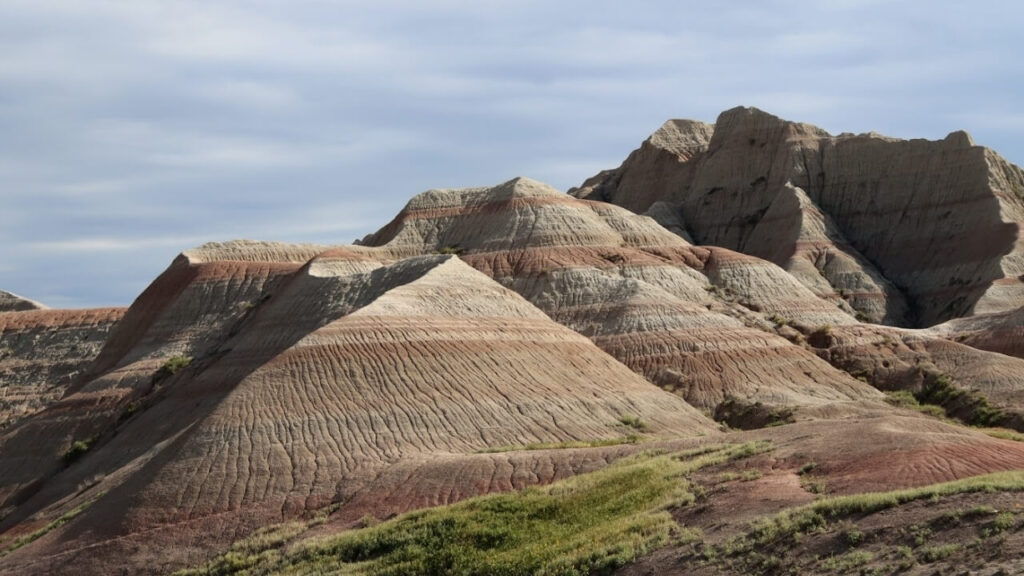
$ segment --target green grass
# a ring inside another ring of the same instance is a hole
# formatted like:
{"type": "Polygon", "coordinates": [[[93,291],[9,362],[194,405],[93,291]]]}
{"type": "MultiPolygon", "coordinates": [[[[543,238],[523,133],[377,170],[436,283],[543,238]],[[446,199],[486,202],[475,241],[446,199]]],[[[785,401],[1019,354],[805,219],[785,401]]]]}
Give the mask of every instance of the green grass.
{"type": "Polygon", "coordinates": [[[696,488],[686,478],[696,470],[766,451],[768,443],[757,443],[710,446],[675,454],[647,452],[628,457],[598,471],[528,490],[473,498],[457,504],[413,512],[373,526],[300,543],[289,548],[236,548],[200,569],[178,573],[184,575],[345,573],[376,575],[580,575],[611,570],[673,540],[691,540],[695,534],[676,525],[667,509],[693,502],[696,488]]]}
{"type": "Polygon", "coordinates": [[[846,572],[862,566],[873,560],[874,556],[871,552],[863,551],[854,551],[838,556],[832,556],[820,562],[819,567],[823,570],[833,572],[846,572]]]}
{"type": "MultiPolygon", "coordinates": [[[[915,488],[884,492],[877,492],[821,498],[809,504],[784,511],[773,517],[759,520],[752,523],[747,533],[733,538],[711,551],[710,555],[741,556],[774,545],[795,543],[803,535],[823,529],[832,521],[857,514],[869,514],[918,500],[939,498],[956,494],[1024,491],[1024,470],[1000,472],[915,488]]],[[[924,544],[930,534],[925,528],[918,545],[924,544]]]]}
{"type": "Polygon", "coordinates": [[[639,431],[646,431],[649,427],[647,423],[637,416],[631,415],[624,415],[620,417],[619,422],[624,425],[639,431]]]}
{"type": "Polygon", "coordinates": [[[1001,439],[1017,441],[1018,442],[1024,442],[1024,435],[1011,429],[995,427],[997,428],[981,428],[980,431],[990,436],[1001,439]]]}
{"type": "Polygon", "coordinates": [[[73,441],[70,447],[62,454],[62,458],[66,464],[70,464],[76,461],[91,449],[97,438],[94,437],[73,441]]]}
{"type": "Polygon", "coordinates": [[[28,534],[16,538],[5,548],[0,551],[0,558],[1,558],[22,547],[40,538],[50,532],[62,526],[77,516],[96,500],[93,499],[63,514],[54,520],[42,527],[28,534]]]}
{"type": "Polygon", "coordinates": [[[635,444],[643,441],[643,438],[635,434],[631,434],[623,437],[604,439],[585,441],[572,441],[557,443],[533,443],[521,445],[512,445],[490,448],[486,448],[476,451],[476,453],[495,453],[515,451],[547,450],[558,449],[588,448],[629,444],[635,444]]]}
{"type": "Polygon", "coordinates": [[[917,552],[917,558],[923,563],[931,563],[946,559],[962,549],[962,545],[958,544],[944,544],[946,545],[932,546],[923,548],[917,552]]]}
{"type": "Polygon", "coordinates": [[[151,381],[155,384],[174,375],[192,363],[192,357],[179,355],[167,359],[153,375],[151,381]]]}

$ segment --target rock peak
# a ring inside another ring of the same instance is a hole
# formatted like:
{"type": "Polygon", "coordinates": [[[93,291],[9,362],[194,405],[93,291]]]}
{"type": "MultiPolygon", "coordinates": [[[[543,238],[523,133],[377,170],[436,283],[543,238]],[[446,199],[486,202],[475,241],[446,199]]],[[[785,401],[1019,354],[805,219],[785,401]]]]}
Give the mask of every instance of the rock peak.
{"type": "Polygon", "coordinates": [[[30,310],[45,309],[46,307],[39,303],[22,297],[12,293],[0,290],[0,312],[26,311],[30,310]]]}

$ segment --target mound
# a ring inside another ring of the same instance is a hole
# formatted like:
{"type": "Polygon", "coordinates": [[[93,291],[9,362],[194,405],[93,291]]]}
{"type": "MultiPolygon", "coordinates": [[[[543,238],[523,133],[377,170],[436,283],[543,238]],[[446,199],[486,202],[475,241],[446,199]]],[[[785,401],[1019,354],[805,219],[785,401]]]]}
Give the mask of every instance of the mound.
{"type": "MultiPolygon", "coordinates": [[[[218,349],[160,383],[153,400],[93,444],[88,454],[51,478],[4,523],[26,530],[84,504],[89,506],[65,526],[0,560],[0,569],[67,570],[104,573],[119,565],[145,572],[163,570],[216,549],[259,526],[350,499],[390,466],[502,446],[538,443],[617,441],[642,427],[649,434],[686,435],[714,433],[716,426],[679,398],[657,389],[597,348],[587,339],[555,323],[526,301],[450,255],[408,259],[385,267],[353,252],[335,251],[314,259],[297,272],[218,349]]],[[[72,403],[98,385],[92,382],[62,402],[72,403]]],[[[472,493],[479,483],[471,474],[459,490],[472,493]]]]}

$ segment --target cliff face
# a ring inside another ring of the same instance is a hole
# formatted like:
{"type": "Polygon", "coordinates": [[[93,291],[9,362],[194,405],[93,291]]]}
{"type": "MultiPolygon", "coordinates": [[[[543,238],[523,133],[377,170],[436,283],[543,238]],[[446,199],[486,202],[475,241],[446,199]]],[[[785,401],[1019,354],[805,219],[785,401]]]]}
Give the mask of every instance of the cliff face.
{"type": "Polygon", "coordinates": [[[753,108],[737,108],[722,113],[713,127],[695,122],[668,121],[618,168],[595,176],[570,193],[578,197],[611,202],[641,214],[665,201],[696,243],[721,246],[770,260],[786,269],[819,296],[835,301],[845,300],[867,320],[901,326],[928,326],[956,317],[1009,310],[1024,300],[1024,251],[1018,230],[1024,219],[1024,173],[992,151],[975,145],[966,133],[954,132],[941,141],[897,140],[874,134],[832,136],[813,126],[786,121],[753,108]]]}

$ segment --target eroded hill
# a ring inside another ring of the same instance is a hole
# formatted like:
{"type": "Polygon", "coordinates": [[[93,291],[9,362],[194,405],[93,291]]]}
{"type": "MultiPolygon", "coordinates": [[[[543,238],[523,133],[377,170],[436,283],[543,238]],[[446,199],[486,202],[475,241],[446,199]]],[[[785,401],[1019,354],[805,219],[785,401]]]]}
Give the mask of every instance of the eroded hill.
{"type": "Polygon", "coordinates": [[[249,241],[209,244],[185,251],[125,310],[0,312],[0,365],[9,426],[0,430],[0,573],[157,574],[192,567],[200,574],[357,573],[573,573],[619,569],[626,573],[931,573],[940,569],[1019,569],[1024,512],[1014,507],[1024,489],[1024,365],[1019,344],[1022,298],[1019,279],[1020,170],[956,133],[942,142],[897,141],[873,135],[836,137],[750,109],[726,111],[715,125],[669,121],[623,164],[568,196],[526,177],[484,188],[427,191],[414,197],[389,224],[352,246],[300,245],[249,241]],[[934,242],[926,258],[909,255],[934,242]]]}

